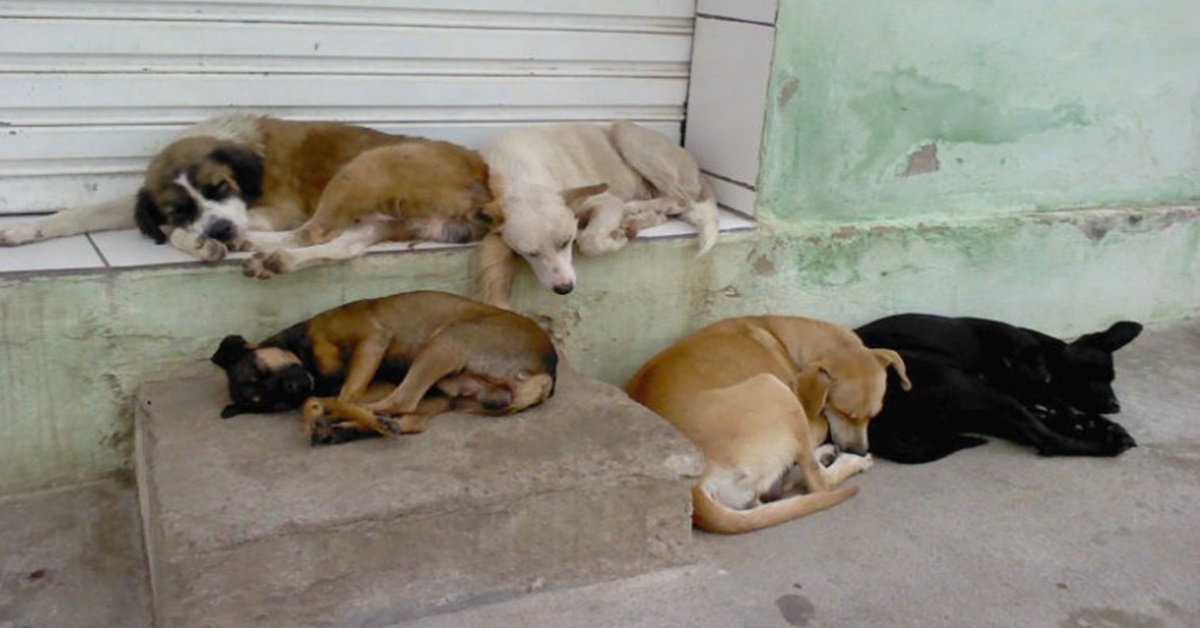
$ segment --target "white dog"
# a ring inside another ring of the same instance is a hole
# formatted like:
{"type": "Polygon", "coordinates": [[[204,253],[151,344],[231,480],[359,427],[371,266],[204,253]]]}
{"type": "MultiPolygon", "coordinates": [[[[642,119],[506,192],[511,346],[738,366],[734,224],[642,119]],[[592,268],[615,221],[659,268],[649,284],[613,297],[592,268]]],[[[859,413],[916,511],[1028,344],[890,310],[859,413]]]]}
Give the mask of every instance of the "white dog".
{"type": "Polygon", "coordinates": [[[699,254],[704,254],[714,245],[718,231],[716,198],[691,155],[663,135],[628,122],[617,122],[609,126],[573,123],[516,129],[491,138],[480,150],[490,169],[490,186],[504,218],[501,227],[484,239],[481,256],[484,301],[507,308],[517,255],[526,260],[541,284],[559,294],[572,292],[576,279],[572,260],[573,244],[577,241],[582,254],[594,256],[622,249],[637,232],[676,216],[699,229],[699,254]]]}

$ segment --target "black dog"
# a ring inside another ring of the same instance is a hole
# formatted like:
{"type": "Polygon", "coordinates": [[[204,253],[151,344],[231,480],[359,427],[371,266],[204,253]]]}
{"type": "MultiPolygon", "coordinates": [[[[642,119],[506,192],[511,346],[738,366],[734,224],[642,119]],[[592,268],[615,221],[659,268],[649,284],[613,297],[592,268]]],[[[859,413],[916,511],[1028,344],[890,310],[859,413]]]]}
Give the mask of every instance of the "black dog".
{"type": "Polygon", "coordinates": [[[1136,444],[1124,428],[1099,414],[1119,412],[1120,407],[1110,384],[1114,377],[1112,354],[1138,336],[1143,327],[1136,322],[1120,321],[1105,331],[1085,335],[1069,343],[1036,331],[986,319],[945,317],[925,314],[901,314],[874,321],[855,330],[867,346],[895,349],[906,363],[913,390],[907,391],[889,381],[882,412],[870,423],[869,440],[871,453],[899,462],[920,463],[939,459],[961,449],[983,444],[987,440],[967,434],[986,434],[1034,446],[1041,455],[1115,456],[1136,444]]]}

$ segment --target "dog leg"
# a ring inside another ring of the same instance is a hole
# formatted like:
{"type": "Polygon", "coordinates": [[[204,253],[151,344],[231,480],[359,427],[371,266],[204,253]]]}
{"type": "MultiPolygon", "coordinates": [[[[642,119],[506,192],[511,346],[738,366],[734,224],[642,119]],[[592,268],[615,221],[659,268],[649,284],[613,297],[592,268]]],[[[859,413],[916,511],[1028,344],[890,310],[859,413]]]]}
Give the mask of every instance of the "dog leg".
{"type": "Polygon", "coordinates": [[[421,401],[432,387],[443,377],[462,370],[465,366],[469,349],[454,338],[450,329],[435,335],[415,357],[403,381],[390,395],[383,399],[365,406],[365,408],[373,412],[395,415],[406,415],[415,413],[421,401]]]}
{"type": "Polygon", "coordinates": [[[873,466],[873,458],[870,454],[860,455],[848,453],[840,453],[828,467],[821,467],[821,473],[828,487],[836,487],[853,475],[867,471],[873,466]]]}
{"type": "Polygon", "coordinates": [[[442,396],[422,398],[414,412],[398,417],[394,417],[386,421],[390,429],[400,434],[414,434],[424,432],[430,419],[435,415],[449,410],[452,405],[452,399],[442,396]]]}
{"type": "Polygon", "coordinates": [[[305,402],[302,412],[304,431],[309,438],[311,444],[331,444],[348,440],[337,436],[337,430],[356,429],[360,431],[386,436],[393,433],[392,429],[371,412],[356,404],[342,402],[333,397],[312,397],[305,402]]]}
{"type": "Polygon", "coordinates": [[[626,204],[613,194],[606,192],[588,198],[581,203],[580,215],[586,220],[586,224],[579,233],[577,241],[581,252],[590,257],[614,252],[625,247],[629,241],[623,225],[626,204]]]}
{"type": "Polygon", "coordinates": [[[206,262],[217,262],[223,260],[227,253],[227,247],[222,243],[202,234],[180,229],[171,229],[167,240],[177,249],[183,252],[197,257],[206,262]]]}
{"type": "Polygon", "coordinates": [[[331,262],[354,258],[360,256],[372,245],[385,239],[390,229],[386,223],[371,221],[357,224],[330,241],[325,243],[307,247],[256,253],[243,262],[243,274],[248,277],[267,279],[279,274],[285,274],[331,262]]]}
{"type": "Polygon", "coordinates": [[[479,252],[481,275],[481,300],[487,304],[505,309],[510,309],[510,296],[517,266],[517,255],[511,250],[498,233],[494,232],[482,239],[479,252]]]}
{"type": "Polygon", "coordinates": [[[106,203],[63,210],[50,215],[15,224],[0,226],[0,246],[14,246],[56,238],[91,232],[135,228],[134,199],[131,197],[106,203]]]}

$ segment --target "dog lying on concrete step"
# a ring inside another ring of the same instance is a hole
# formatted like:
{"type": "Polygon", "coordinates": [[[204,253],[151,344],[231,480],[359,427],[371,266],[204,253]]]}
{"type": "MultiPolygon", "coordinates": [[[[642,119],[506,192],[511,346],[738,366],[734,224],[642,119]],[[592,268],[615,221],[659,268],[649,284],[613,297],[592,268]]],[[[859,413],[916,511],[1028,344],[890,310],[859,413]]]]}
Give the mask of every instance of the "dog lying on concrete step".
{"type": "Polygon", "coordinates": [[[906,363],[915,388],[909,392],[888,386],[883,411],[870,425],[872,453],[904,464],[934,461],[959,450],[987,442],[975,434],[989,435],[1034,446],[1040,455],[1116,456],[1136,444],[1125,428],[1101,415],[1121,409],[1111,385],[1114,375],[1112,354],[1140,335],[1142,325],[1124,320],[1101,332],[1087,334],[1069,343],[1039,332],[988,319],[944,317],[926,314],[901,314],[881,319],[855,329],[865,343],[896,350],[906,363]]]}
{"type": "Polygon", "coordinates": [[[220,413],[223,419],[243,413],[277,412],[302,407],[305,429],[313,444],[333,444],[367,436],[423,432],[431,416],[449,410],[491,415],[511,414],[538,404],[553,394],[557,373],[558,354],[547,333],[530,318],[452,294],[430,291],[418,291],[346,304],[296,324],[254,345],[237,335],[226,336],[211,359],[226,372],[231,403],[220,413]]]}
{"type": "Polygon", "coordinates": [[[821,320],[784,316],[759,316],[725,319],[687,337],[650,359],[624,387],[629,396],[659,414],[693,441],[706,455],[706,469],[692,492],[696,526],[717,533],[740,533],[768,527],[835,505],[856,494],[857,486],[835,488],[848,477],[870,468],[868,425],[883,403],[887,367],[893,366],[902,386],[908,387],[904,361],[893,350],[867,348],[850,330],[821,320]],[[801,486],[807,494],[789,494],[801,486]]]}

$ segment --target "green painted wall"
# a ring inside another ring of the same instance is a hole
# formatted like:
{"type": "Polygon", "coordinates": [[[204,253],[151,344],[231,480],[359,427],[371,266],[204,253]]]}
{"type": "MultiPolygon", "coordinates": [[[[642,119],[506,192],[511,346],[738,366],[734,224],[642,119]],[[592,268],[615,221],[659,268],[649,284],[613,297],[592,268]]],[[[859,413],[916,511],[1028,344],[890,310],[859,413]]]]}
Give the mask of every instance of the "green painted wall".
{"type": "MultiPolygon", "coordinates": [[[[888,313],[915,310],[996,317],[1070,336],[1126,318],[1149,322],[1200,315],[1200,210],[1188,205],[1200,195],[1200,92],[1195,70],[1200,51],[1190,4],[1177,0],[1156,2],[1153,10],[1133,2],[1033,2],[782,0],[759,189],[762,229],[724,237],[710,255],[696,260],[692,241],[639,242],[611,257],[578,260],[579,288],[566,298],[552,295],[521,274],[513,304],[551,325],[576,369],[619,385],[647,358],[688,331],[722,317],[767,312],[807,315],[854,326],[888,313]]],[[[470,294],[475,282],[475,250],[377,255],[262,283],[242,278],[235,264],[0,278],[0,494],[88,480],[129,469],[134,395],[144,381],[219,373],[207,360],[222,335],[239,332],[254,340],[343,301],[425,287],[470,294]]]]}
{"type": "Polygon", "coordinates": [[[784,221],[847,221],[985,215],[1037,209],[1170,204],[1200,198],[1200,81],[1196,80],[1200,51],[1194,4],[1185,0],[1166,0],[1149,4],[1119,0],[1060,2],[1055,0],[963,1],[781,0],[763,155],[760,204],[765,213],[784,221]]]}

